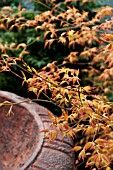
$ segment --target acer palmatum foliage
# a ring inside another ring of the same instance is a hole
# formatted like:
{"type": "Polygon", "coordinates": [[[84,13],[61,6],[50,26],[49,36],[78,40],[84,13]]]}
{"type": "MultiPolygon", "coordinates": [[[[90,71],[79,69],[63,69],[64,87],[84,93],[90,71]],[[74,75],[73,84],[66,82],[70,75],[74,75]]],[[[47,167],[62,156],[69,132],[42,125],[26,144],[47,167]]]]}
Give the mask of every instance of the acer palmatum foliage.
{"type": "Polygon", "coordinates": [[[71,150],[74,150],[78,156],[76,162],[76,167],[80,165],[82,161],[85,162],[85,167],[93,168],[110,170],[112,164],[113,158],[113,104],[106,95],[107,92],[112,93],[113,87],[112,88],[113,76],[113,32],[112,27],[113,23],[112,18],[106,20],[106,16],[113,16],[113,9],[108,6],[100,8],[94,12],[91,18],[89,11],[77,9],[76,4],[78,1],[83,6],[87,3],[91,3],[91,1],[85,0],[80,1],[64,0],[65,8],[61,8],[61,2],[53,1],[46,1],[46,5],[50,4],[48,10],[36,15],[33,20],[27,20],[22,16],[23,10],[19,5],[16,16],[11,7],[6,7],[1,10],[1,19],[0,28],[2,29],[11,31],[16,28],[19,31],[26,28],[33,28],[38,32],[43,32],[35,38],[38,42],[43,36],[45,44],[43,48],[47,48],[51,49],[53,45],[58,43],[62,44],[69,49],[71,49],[69,54],[60,63],[56,61],[47,64],[44,68],[37,70],[28,66],[24,60],[24,55],[29,53],[27,49],[28,45],[24,42],[19,44],[13,43],[9,44],[0,44],[1,54],[0,64],[1,63],[0,71],[11,71],[11,65],[17,65],[20,69],[22,73],[18,75],[13,72],[14,74],[23,79],[23,85],[26,81],[28,85],[28,91],[33,91],[36,95],[37,101],[41,94],[45,95],[48,101],[61,109],[62,113],[61,117],[55,117],[49,111],[48,114],[52,120],[51,129],[45,130],[47,138],[48,136],[50,140],[54,140],[60,132],[64,138],[64,136],[71,136],[76,140],[75,147],[71,150]],[[18,51],[17,56],[13,57],[9,55],[9,51],[14,51],[12,50],[18,51]],[[30,73],[33,76],[30,78],[26,78],[26,72],[30,73]],[[71,5],[72,1],[76,5],[71,5]],[[21,66],[18,64],[21,63],[21,66]]]}

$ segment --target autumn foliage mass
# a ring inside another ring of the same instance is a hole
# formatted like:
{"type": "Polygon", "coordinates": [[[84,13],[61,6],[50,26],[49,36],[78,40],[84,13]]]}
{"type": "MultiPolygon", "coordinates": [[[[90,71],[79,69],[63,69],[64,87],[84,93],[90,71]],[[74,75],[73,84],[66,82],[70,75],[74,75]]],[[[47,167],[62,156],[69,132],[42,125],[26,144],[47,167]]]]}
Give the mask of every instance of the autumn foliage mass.
{"type": "MultiPolygon", "coordinates": [[[[113,160],[113,103],[109,95],[113,93],[113,31],[112,27],[113,23],[113,8],[109,6],[103,6],[90,12],[85,7],[92,2],[92,0],[65,0],[62,2],[55,0],[47,0],[43,3],[37,0],[37,2],[44,6],[46,10],[34,16],[33,20],[26,19],[23,15],[26,9],[19,6],[16,15],[14,12],[12,7],[3,7],[0,12],[0,29],[5,30],[12,31],[16,29],[18,32],[25,29],[33,29],[37,32],[37,36],[35,37],[35,41],[40,41],[43,37],[44,43],[43,51],[47,49],[50,51],[57,44],[64,48],[68,51],[68,55],[62,58],[60,61],[54,60],[55,52],[53,58],[53,62],[49,63],[38,70],[28,65],[24,59],[25,56],[29,54],[28,45],[24,41],[18,44],[14,43],[8,44],[0,44],[1,55],[0,60],[0,71],[11,72],[21,79],[22,79],[22,86],[27,82],[28,91],[32,91],[36,96],[37,101],[40,100],[41,95],[45,96],[45,101],[55,106],[59,107],[62,113],[59,117],[55,116],[50,112],[48,113],[51,119],[53,129],[46,129],[46,136],[50,140],[54,140],[60,132],[63,137],[70,136],[76,141],[73,150],[76,154],[76,167],[79,168],[83,163],[84,169],[88,168],[93,170],[98,169],[104,169],[109,170],[112,168],[113,160]],[[12,66],[17,66],[20,70],[19,74],[12,70],[12,66]],[[78,3],[81,8],[77,8],[78,3]],[[25,76],[29,73],[30,77],[25,76]],[[16,51],[16,56],[14,52],[14,51],[16,51]]],[[[93,0],[93,3],[97,2],[93,0]]]]}

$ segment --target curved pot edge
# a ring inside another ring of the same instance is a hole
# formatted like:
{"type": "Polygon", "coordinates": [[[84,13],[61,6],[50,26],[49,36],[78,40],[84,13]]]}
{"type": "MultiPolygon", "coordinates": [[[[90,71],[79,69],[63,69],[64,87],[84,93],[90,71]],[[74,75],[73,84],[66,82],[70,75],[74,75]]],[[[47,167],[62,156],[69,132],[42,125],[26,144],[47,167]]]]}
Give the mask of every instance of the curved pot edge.
{"type": "MultiPolygon", "coordinates": [[[[0,96],[8,99],[17,103],[19,103],[18,105],[22,106],[23,107],[27,110],[28,110],[30,114],[34,117],[36,122],[39,126],[39,131],[44,130],[44,127],[39,115],[36,112],[34,108],[35,108],[35,103],[34,105],[31,101],[30,103],[28,102],[23,102],[22,104],[22,101],[25,101],[25,98],[19,96],[11,92],[5,91],[1,91],[0,89],[0,96]]],[[[41,150],[44,142],[44,133],[42,132],[43,133],[39,133],[39,141],[34,152],[33,153],[30,157],[20,169],[21,170],[26,170],[26,168],[28,168],[31,164],[32,163],[33,163],[36,157],[37,157],[41,150]]]]}

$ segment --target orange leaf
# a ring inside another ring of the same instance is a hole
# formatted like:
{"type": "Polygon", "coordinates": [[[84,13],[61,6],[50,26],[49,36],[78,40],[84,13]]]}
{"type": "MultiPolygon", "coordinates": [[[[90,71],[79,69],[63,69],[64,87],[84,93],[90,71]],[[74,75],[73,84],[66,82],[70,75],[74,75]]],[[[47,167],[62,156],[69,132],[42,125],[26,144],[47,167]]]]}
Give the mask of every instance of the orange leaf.
{"type": "Polygon", "coordinates": [[[53,119],[51,120],[55,119],[55,118],[52,113],[48,110],[47,112],[49,117],[51,118],[49,119],[53,119]]]}
{"type": "Polygon", "coordinates": [[[76,146],[73,148],[71,149],[76,152],[82,149],[82,147],[80,146],[76,146]]]}
{"type": "Polygon", "coordinates": [[[50,135],[50,140],[55,140],[55,138],[56,138],[58,134],[56,130],[51,130],[50,135]]]}
{"type": "Polygon", "coordinates": [[[92,147],[94,143],[93,142],[89,142],[85,144],[84,149],[86,150],[90,148],[91,148],[91,145],[92,147]]]}
{"type": "Polygon", "coordinates": [[[86,155],[85,154],[85,150],[83,149],[79,154],[78,158],[79,158],[80,161],[81,157],[83,161],[86,155]]]}

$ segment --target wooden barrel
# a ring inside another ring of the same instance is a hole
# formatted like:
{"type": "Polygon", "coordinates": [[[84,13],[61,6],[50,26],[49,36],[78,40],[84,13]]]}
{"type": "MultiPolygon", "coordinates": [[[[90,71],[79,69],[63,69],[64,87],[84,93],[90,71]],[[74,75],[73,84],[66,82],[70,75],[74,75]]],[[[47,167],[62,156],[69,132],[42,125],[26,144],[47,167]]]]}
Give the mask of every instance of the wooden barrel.
{"type": "Polygon", "coordinates": [[[60,135],[53,141],[48,142],[48,140],[44,138],[44,133],[38,133],[42,130],[49,128],[50,123],[50,119],[47,113],[48,111],[47,109],[33,102],[26,102],[26,99],[15,94],[8,92],[4,91],[0,91],[0,103],[5,101],[7,105],[1,105],[0,110],[0,127],[1,131],[0,136],[0,170],[75,170],[75,156],[74,152],[68,152],[74,146],[72,138],[65,138],[62,143],[62,136],[60,135]],[[16,103],[11,108],[8,102],[16,103]]]}

